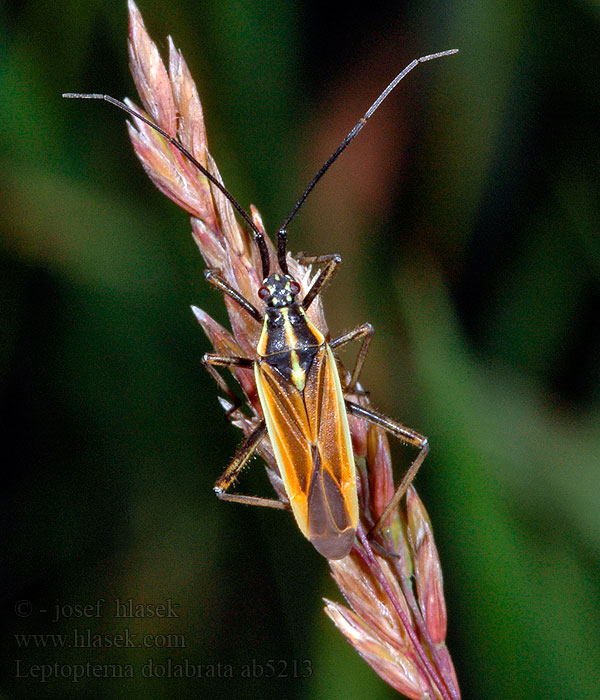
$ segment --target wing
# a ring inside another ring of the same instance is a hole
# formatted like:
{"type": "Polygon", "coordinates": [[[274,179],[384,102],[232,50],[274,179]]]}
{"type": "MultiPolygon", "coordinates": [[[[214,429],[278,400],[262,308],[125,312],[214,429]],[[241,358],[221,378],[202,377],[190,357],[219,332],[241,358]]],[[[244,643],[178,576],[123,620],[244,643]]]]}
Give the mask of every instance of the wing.
{"type": "Polygon", "coordinates": [[[307,374],[304,391],[300,392],[266,362],[255,365],[255,377],[268,431],[284,484],[295,518],[302,532],[324,556],[333,560],[347,555],[353,544],[358,517],[355,466],[343,395],[336,364],[330,348],[324,344],[319,349],[307,374]]]}

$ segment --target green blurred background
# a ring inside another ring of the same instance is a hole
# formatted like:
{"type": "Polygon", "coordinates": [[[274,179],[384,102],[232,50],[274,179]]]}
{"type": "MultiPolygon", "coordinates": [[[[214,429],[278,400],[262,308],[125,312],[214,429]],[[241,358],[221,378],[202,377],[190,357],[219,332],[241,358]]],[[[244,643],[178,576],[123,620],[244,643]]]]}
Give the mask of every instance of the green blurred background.
{"type": "MultiPolygon", "coordinates": [[[[342,253],[344,268],[325,296],[332,333],[370,319],[377,330],[363,378],[377,406],[429,436],[433,451],[416,483],[433,521],[442,560],[449,611],[449,643],[465,698],[600,698],[599,554],[600,548],[600,241],[598,227],[600,8],[597,2],[372,2],[355,10],[343,2],[142,0],[139,5],[149,30],[164,51],[168,33],[184,51],[205,106],[210,146],[229,188],[244,205],[254,202],[274,232],[309,179],[391,77],[415,56],[456,47],[461,54],[421,66],[398,88],[320,185],[292,225],[291,250],[342,253]]],[[[103,104],[61,101],[63,91],[93,91],[134,96],[126,61],[126,1],[25,0],[2,3],[0,47],[1,352],[4,473],[2,488],[2,698],[383,698],[395,695],[354,653],[321,612],[323,595],[339,599],[322,560],[285,514],[220,503],[211,487],[240,440],[218,406],[216,388],[199,363],[209,346],[188,308],[194,302],[224,322],[222,300],[203,283],[203,264],[190,235],[188,218],[149,183],[128,145],[123,115],[103,104]],[[127,627],[131,633],[176,634],[170,648],[112,648],[22,648],[14,634],[119,634],[127,627]],[[179,617],[125,620],[115,617],[115,599],[147,604],[171,600],[179,617]],[[134,679],[72,678],[73,664],[133,664],[134,679]],[[200,664],[217,678],[158,678],[168,660],[200,664]],[[35,665],[58,664],[64,677],[42,683],[35,665]],[[77,607],[101,600],[99,617],[77,617],[77,607]],[[269,660],[281,678],[267,678],[269,660]]],[[[242,479],[244,491],[269,494],[269,486],[258,464],[242,479]]],[[[399,472],[413,456],[409,449],[393,446],[399,472]]]]}

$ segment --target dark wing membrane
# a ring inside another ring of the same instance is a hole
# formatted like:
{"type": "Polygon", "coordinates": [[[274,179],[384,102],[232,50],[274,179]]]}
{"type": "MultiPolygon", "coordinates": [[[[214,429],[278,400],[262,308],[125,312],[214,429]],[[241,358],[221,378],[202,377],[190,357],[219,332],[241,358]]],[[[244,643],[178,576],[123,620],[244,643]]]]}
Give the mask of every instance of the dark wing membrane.
{"type": "Polygon", "coordinates": [[[255,365],[255,376],[269,434],[293,513],[302,532],[325,557],[336,559],[347,555],[352,546],[358,517],[355,469],[346,413],[336,364],[329,346],[323,345],[318,351],[307,375],[304,391],[300,392],[265,362],[255,365]]]}

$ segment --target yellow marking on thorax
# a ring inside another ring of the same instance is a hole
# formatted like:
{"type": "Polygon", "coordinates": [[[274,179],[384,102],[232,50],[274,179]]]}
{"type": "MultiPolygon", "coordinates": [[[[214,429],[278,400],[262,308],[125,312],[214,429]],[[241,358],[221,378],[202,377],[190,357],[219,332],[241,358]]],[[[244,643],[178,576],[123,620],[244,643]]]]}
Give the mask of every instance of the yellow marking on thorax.
{"type": "Polygon", "coordinates": [[[310,320],[307,315],[303,307],[300,306],[299,310],[306,323],[308,328],[315,338],[316,345],[321,345],[326,341],[323,335],[310,320]]]}
{"type": "Polygon", "coordinates": [[[291,378],[293,383],[299,392],[301,392],[305,389],[306,376],[305,372],[300,365],[299,358],[296,350],[291,350],[290,355],[290,361],[292,370],[291,373],[291,378]]]}
{"type": "Polygon", "coordinates": [[[285,307],[281,309],[281,313],[284,320],[284,331],[286,343],[290,349],[296,348],[296,342],[297,340],[295,332],[289,320],[289,309],[285,307]]]}
{"type": "Polygon", "coordinates": [[[268,321],[266,313],[265,315],[263,325],[256,352],[260,357],[264,357],[267,348],[268,338],[268,321]]]}
{"type": "Polygon", "coordinates": [[[286,343],[290,349],[291,379],[298,391],[302,392],[305,386],[306,376],[304,371],[301,367],[298,355],[294,348],[297,346],[297,338],[293,327],[289,320],[289,311],[286,307],[281,310],[284,321],[284,330],[286,343]]]}

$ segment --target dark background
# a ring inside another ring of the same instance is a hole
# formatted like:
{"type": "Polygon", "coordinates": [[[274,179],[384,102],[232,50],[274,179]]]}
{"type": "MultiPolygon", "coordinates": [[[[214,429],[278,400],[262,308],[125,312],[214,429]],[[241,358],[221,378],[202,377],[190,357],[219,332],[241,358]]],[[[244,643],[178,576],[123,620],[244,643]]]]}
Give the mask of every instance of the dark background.
{"type": "MultiPolygon", "coordinates": [[[[599,577],[600,495],[600,242],[598,224],[600,13],[594,0],[534,2],[371,2],[354,9],[342,2],[142,0],[139,5],[149,30],[164,51],[168,33],[183,50],[203,99],[210,146],[229,188],[244,205],[257,204],[270,231],[276,230],[305,184],[387,82],[413,57],[456,46],[462,53],[418,67],[393,94],[311,197],[291,228],[291,250],[341,253],[346,264],[324,300],[333,333],[370,319],[377,330],[363,378],[377,406],[428,436],[433,450],[416,482],[433,521],[444,569],[449,615],[449,643],[465,698],[598,698],[600,683],[599,577]]],[[[240,439],[224,418],[213,383],[199,365],[209,346],[188,308],[194,302],[224,322],[222,300],[203,282],[203,264],[190,235],[188,218],[147,181],[128,144],[123,115],[103,104],[61,101],[63,91],[93,91],[134,96],[126,55],[126,6],[123,2],[26,0],[2,4],[0,47],[0,258],[2,418],[2,698],[168,698],[207,697],[382,698],[394,695],[357,656],[321,611],[323,595],[339,599],[322,560],[285,514],[220,503],[211,488],[240,439]],[[34,664],[59,664],[63,672],[85,662],[134,665],[135,679],[55,678],[45,683],[34,677],[34,664]],[[75,631],[109,635],[100,649],[19,648],[15,633],[66,633],[72,641],[75,631]],[[182,634],[186,648],[111,649],[108,642],[128,626],[131,633],[182,634]],[[116,619],[115,599],[147,604],[172,599],[180,618],[116,619]],[[188,660],[218,678],[143,678],[148,658],[156,666],[188,660]],[[54,605],[91,605],[106,598],[99,618],[54,617],[54,605]],[[287,678],[266,678],[270,659],[287,678]],[[297,678],[306,658],[313,665],[311,678],[297,678]]],[[[242,479],[244,492],[270,494],[259,463],[242,479]]],[[[394,446],[399,472],[412,456],[410,450],[394,446]]]]}

